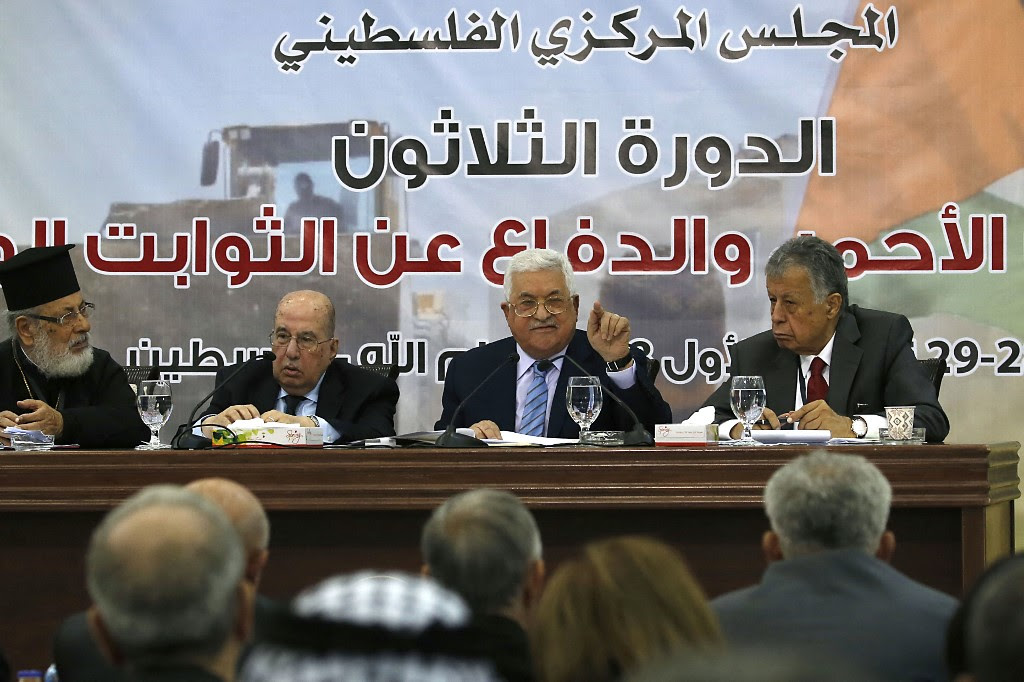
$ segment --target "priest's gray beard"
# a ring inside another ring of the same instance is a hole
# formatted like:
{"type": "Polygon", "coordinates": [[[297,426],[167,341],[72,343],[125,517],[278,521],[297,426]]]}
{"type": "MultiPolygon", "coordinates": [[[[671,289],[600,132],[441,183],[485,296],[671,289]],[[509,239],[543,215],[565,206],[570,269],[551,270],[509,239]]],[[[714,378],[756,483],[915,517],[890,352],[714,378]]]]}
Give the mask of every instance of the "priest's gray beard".
{"type": "Polygon", "coordinates": [[[69,378],[81,376],[87,372],[93,361],[93,349],[90,344],[83,352],[71,353],[71,347],[82,342],[89,344],[89,334],[85,333],[71,338],[66,346],[59,347],[44,331],[35,336],[35,343],[30,356],[43,375],[49,378],[69,378]]]}

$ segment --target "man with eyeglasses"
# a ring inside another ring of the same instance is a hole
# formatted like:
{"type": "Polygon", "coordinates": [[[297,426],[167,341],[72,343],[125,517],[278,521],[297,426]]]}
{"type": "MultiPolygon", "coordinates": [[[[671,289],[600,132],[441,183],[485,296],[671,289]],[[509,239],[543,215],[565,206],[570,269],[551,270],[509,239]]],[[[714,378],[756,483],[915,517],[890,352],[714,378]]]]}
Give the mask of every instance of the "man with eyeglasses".
{"type": "MultiPolygon", "coordinates": [[[[492,371],[505,363],[489,383],[458,415],[456,427],[471,427],[479,438],[499,438],[502,430],[538,436],[576,438],[580,427],[570,418],[564,401],[569,377],[583,375],[565,356],[571,357],[630,406],[648,431],[653,432],[655,424],[671,422],[671,409],[661,396],[647,370],[647,357],[629,346],[630,326],[627,318],[603,309],[598,301],[589,312],[586,331],[576,329],[579,313],[579,295],[575,292],[573,270],[564,255],[549,249],[527,249],[510,258],[504,277],[505,300],[500,304],[512,336],[467,351],[452,360],[446,372],[442,401],[442,414],[434,429],[447,428],[459,403],[492,371]],[[509,358],[513,352],[520,357],[515,364],[509,358]]],[[[633,426],[631,417],[608,400],[591,428],[595,430],[626,430],[633,426]]]]}
{"type": "MultiPolygon", "coordinates": [[[[70,255],[73,245],[27,249],[0,263],[0,279],[8,309],[5,316],[10,338],[0,344],[0,429],[15,427],[54,435],[57,444],[77,444],[83,447],[132,447],[149,438],[149,430],[142,422],[135,405],[135,395],[121,366],[105,351],[93,347],[90,342],[90,316],[95,306],[83,299],[70,255]]],[[[0,431],[0,443],[9,444],[9,439],[0,431]]]]}
{"type": "MultiPolygon", "coordinates": [[[[204,433],[209,437],[216,426],[228,427],[235,421],[260,417],[267,421],[323,428],[324,443],[331,444],[394,435],[394,417],[400,390],[394,380],[356,366],[336,357],[340,341],[335,336],[335,309],[329,298],[320,292],[305,290],[286,294],[279,302],[269,340],[274,356],[271,368],[264,362],[254,362],[216,392],[211,401],[211,415],[202,420],[204,433]]],[[[219,385],[235,368],[227,367],[219,371],[216,380],[219,385]]]]}

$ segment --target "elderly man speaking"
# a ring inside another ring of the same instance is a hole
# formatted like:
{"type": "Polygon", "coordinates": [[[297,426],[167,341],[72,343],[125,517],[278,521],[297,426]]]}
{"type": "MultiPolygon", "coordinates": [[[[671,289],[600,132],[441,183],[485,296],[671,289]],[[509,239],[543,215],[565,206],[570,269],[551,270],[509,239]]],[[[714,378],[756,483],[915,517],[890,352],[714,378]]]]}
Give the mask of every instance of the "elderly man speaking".
{"type": "MultiPolygon", "coordinates": [[[[579,428],[569,417],[564,398],[569,377],[583,375],[566,357],[575,360],[632,408],[646,429],[653,432],[654,424],[671,422],[671,410],[647,373],[647,357],[629,347],[630,327],[628,318],[605,310],[596,301],[588,316],[586,331],[576,329],[579,313],[579,297],[575,290],[573,272],[565,256],[549,249],[527,249],[510,258],[504,281],[505,301],[500,304],[512,336],[470,350],[452,360],[446,374],[442,400],[442,414],[435,426],[436,430],[448,427],[458,406],[491,371],[506,363],[490,382],[459,414],[456,427],[471,426],[479,438],[499,438],[501,429],[538,436],[578,438],[579,428]],[[519,356],[516,365],[511,362],[513,352],[519,356]]],[[[607,404],[592,427],[596,429],[629,429],[633,421],[621,408],[607,404]]]]}
{"type": "Polygon", "coordinates": [[[140,418],[135,405],[135,397],[122,367],[105,352],[90,345],[90,315],[95,305],[84,300],[69,253],[72,245],[28,249],[0,263],[0,281],[8,307],[5,316],[11,338],[0,343],[0,429],[13,426],[55,435],[57,443],[73,443],[88,447],[132,447],[149,438],[149,431],[140,418]]]}

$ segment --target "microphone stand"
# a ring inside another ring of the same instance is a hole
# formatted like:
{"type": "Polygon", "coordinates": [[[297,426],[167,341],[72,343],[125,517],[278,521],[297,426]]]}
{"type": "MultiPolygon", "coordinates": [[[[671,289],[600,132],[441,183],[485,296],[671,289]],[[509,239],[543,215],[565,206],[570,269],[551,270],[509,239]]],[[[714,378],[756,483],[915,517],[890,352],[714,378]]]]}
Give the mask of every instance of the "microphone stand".
{"type": "Polygon", "coordinates": [[[464,407],[489,380],[510,362],[518,362],[519,356],[517,352],[512,352],[474,388],[466,398],[462,400],[455,410],[449,423],[445,430],[435,441],[435,446],[445,448],[468,448],[487,447],[486,443],[475,437],[457,433],[455,429],[456,419],[464,407]]]}
{"type": "Polygon", "coordinates": [[[606,395],[623,408],[633,421],[633,427],[623,433],[623,445],[654,445],[654,439],[646,430],[634,411],[620,398],[616,394],[590,373],[578,362],[567,354],[562,356],[586,376],[597,379],[604,395],[606,395]]]}
{"type": "Polygon", "coordinates": [[[275,357],[272,351],[264,351],[260,356],[242,363],[202,399],[194,407],[187,421],[179,426],[171,442],[173,448],[179,450],[204,449],[211,446],[211,439],[193,434],[192,429],[194,428],[198,411],[215,393],[226,385],[252,363],[265,360],[272,361],[275,357]]]}

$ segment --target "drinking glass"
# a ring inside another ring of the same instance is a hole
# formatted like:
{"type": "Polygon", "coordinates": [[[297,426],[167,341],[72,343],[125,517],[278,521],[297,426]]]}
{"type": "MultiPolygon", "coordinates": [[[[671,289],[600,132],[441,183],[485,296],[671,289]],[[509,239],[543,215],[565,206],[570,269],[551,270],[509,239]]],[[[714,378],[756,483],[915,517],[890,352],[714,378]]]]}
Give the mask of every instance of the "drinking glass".
{"type": "Polygon", "coordinates": [[[751,425],[761,417],[766,404],[766,393],[762,376],[734,376],[731,381],[730,401],[734,416],[743,422],[743,437],[733,443],[739,445],[760,445],[758,441],[754,440],[751,433],[751,425]]]}
{"type": "Polygon", "coordinates": [[[172,397],[170,383],[164,380],[146,380],[139,384],[137,396],[137,404],[140,415],[143,421],[151,431],[152,435],[150,441],[139,445],[136,449],[145,450],[166,449],[172,447],[160,441],[159,432],[161,428],[168,420],[172,411],[172,397]]]}
{"type": "Polygon", "coordinates": [[[566,406],[571,417],[580,427],[580,442],[584,441],[590,426],[596,419],[600,413],[603,401],[602,388],[599,381],[596,377],[584,376],[569,377],[566,393],[566,406]]]}

